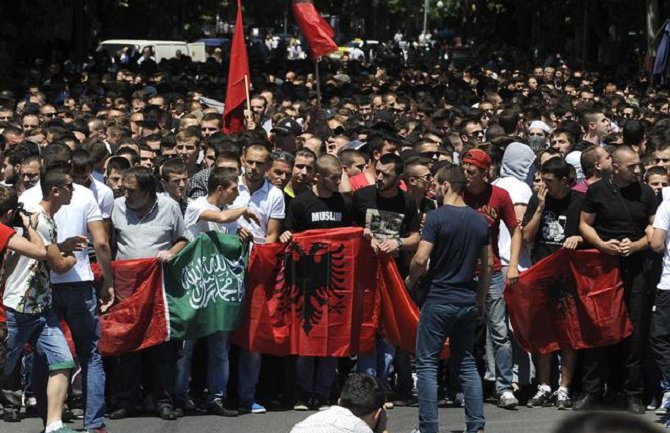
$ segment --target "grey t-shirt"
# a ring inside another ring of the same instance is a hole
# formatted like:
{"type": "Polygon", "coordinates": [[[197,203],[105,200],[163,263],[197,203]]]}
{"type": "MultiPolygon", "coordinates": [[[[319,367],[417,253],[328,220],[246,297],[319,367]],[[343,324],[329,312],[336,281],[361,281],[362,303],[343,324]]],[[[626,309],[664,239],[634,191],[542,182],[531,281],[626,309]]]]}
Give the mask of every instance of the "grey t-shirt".
{"type": "Polygon", "coordinates": [[[140,219],[134,212],[126,207],[126,198],[122,197],[115,200],[112,215],[112,220],[117,248],[116,260],[135,259],[153,257],[160,251],[169,249],[179,238],[184,237],[185,227],[181,211],[178,203],[169,197],[158,195],[155,204],[145,216],[140,219]]]}

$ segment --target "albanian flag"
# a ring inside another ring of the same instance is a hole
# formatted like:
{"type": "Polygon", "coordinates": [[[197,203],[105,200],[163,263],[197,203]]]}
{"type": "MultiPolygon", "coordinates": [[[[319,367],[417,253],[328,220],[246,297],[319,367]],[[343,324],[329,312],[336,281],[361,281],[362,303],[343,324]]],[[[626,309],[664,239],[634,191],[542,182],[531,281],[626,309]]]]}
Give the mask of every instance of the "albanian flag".
{"type": "Polygon", "coordinates": [[[562,249],[540,261],[521,275],[517,284],[505,289],[505,296],[515,334],[521,346],[528,352],[551,353],[565,347],[576,349],[601,347],[618,343],[632,333],[632,326],[629,320],[624,301],[623,285],[621,281],[617,257],[602,254],[594,250],[581,250],[575,251],[562,249]]]}
{"type": "Polygon", "coordinates": [[[244,129],[244,110],[247,91],[247,84],[250,79],[249,65],[244,35],[241,1],[237,0],[238,8],[234,33],[231,45],[231,51],[225,103],[223,117],[223,134],[229,134],[236,133],[244,129]]]}
{"type": "Polygon", "coordinates": [[[335,33],[331,26],[323,19],[313,4],[312,0],[293,0],[292,5],[295,18],[301,30],[308,42],[313,60],[338,50],[338,46],[333,40],[335,33]]]}
{"type": "Polygon", "coordinates": [[[310,230],[294,235],[292,242],[288,244],[256,245],[252,251],[247,278],[249,295],[247,320],[243,321],[236,335],[236,342],[247,349],[281,356],[291,354],[310,356],[345,356],[359,352],[359,341],[363,338],[366,351],[372,350],[376,325],[372,311],[375,301],[375,257],[368,242],[363,242],[362,228],[342,228],[326,230],[310,230]],[[364,323],[364,316],[369,322],[364,323]]]}

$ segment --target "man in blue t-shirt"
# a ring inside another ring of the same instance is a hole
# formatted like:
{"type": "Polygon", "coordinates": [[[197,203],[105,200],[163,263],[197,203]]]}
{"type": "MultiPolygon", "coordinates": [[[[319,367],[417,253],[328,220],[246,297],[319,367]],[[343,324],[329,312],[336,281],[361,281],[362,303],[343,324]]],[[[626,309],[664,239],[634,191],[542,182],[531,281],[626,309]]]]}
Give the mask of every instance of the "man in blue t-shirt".
{"type": "Polygon", "coordinates": [[[466,180],[462,168],[452,165],[441,168],[437,173],[435,181],[435,190],[443,206],[429,213],[421,237],[418,249],[411,263],[406,285],[411,291],[415,288],[419,279],[425,274],[426,298],[421,310],[417,339],[416,363],[418,379],[419,433],[438,433],[437,379],[438,365],[444,343],[450,338],[451,361],[459,375],[465,397],[466,433],[475,433],[484,429],[483,400],[481,382],[473,355],[475,331],[478,315],[485,311],[485,302],[491,276],[490,247],[488,225],[483,216],[465,204],[463,197],[466,180]],[[480,265],[478,284],[474,279],[478,261],[480,265]]]}

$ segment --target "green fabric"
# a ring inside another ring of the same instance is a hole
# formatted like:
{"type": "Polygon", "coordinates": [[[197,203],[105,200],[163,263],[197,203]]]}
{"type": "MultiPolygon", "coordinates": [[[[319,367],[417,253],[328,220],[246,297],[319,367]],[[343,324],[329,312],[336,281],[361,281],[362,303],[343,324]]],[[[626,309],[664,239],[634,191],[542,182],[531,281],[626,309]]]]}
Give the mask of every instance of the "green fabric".
{"type": "Polygon", "coordinates": [[[164,284],[170,321],[170,340],[194,339],[209,335],[219,331],[232,331],[236,329],[242,313],[245,291],[245,274],[248,258],[247,246],[242,244],[238,236],[211,231],[200,235],[177,255],[169,265],[164,266],[164,284]]]}

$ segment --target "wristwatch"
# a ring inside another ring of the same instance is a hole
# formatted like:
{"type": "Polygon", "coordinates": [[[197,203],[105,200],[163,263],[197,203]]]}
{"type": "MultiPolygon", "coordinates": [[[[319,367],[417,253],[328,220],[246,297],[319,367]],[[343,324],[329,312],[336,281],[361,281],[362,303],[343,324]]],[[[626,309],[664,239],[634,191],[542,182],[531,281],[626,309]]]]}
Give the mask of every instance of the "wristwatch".
{"type": "Polygon", "coordinates": [[[403,245],[402,240],[401,238],[396,238],[396,240],[398,244],[398,248],[399,250],[402,246],[403,245]]]}

